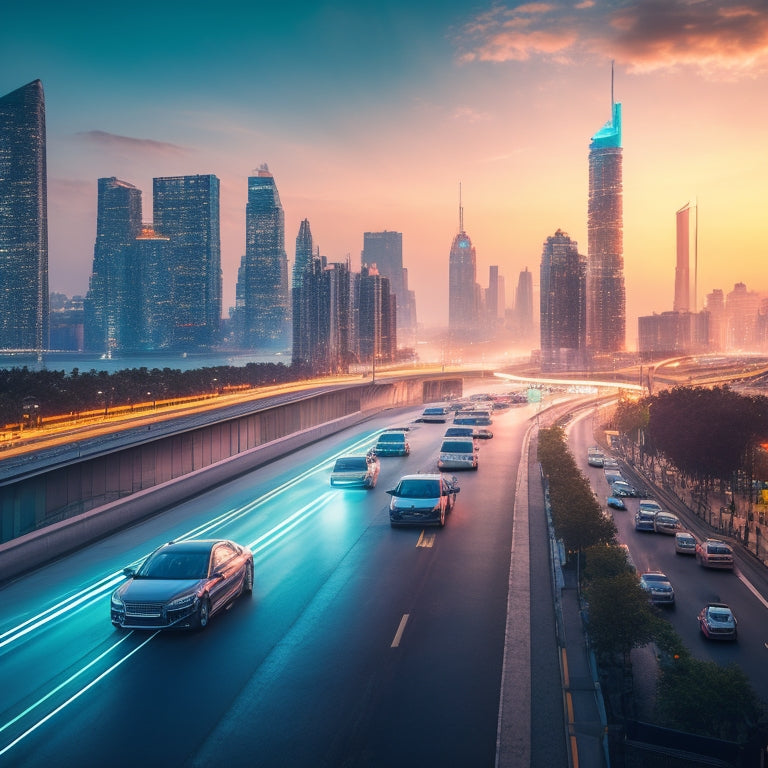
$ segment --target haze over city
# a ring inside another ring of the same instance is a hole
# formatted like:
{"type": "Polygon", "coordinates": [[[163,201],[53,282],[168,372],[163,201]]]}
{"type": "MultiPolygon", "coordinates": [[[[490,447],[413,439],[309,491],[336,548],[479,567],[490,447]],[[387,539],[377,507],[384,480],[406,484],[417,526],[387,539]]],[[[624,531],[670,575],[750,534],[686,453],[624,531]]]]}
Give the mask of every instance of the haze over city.
{"type": "Polygon", "coordinates": [[[466,5],[460,2],[295,4],[244,9],[232,3],[155,4],[125,14],[122,8],[82,2],[74,9],[48,2],[6,8],[0,35],[0,94],[40,77],[45,86],[47,127],[50,289],[69,294],[85,294],[92,265],[96,214],[96,179],[112,175],[143,189],[145,218],[150,218],[153,176],[214,173],[220,178],[224,313],[233,304],[237,267],[244,250],[247,177],[264,162],[273,174],[284,206],[289,260],[301,219],[309,218],[316,245],[329,260],[358,262],[365,231],[394,230],[403,232],[403,256],[422,325],[447,324],[448,254],[459,225],[458,190],[462,185],[465,228],[477,250],[478,282],[487,286],[489,265],[499,264],[510,304],[518,272],[527,266],[537,276],[543,241],[561,227],[587,251],[587,157],[590,137],[611,117],[611,60],[615,61],[615,100],[623,103],[624,265],[627,293],[627,346],[635,347],[638,315],[671,309],[674,283],[675,211],[694,197],[699,209],[698,309],[707,292],[743,281],[750,290],[765,292],[764,177],[768,172],[766,87],[768,83],[768,15],[761,0],[742,2],[585,2],[466,5]]]}

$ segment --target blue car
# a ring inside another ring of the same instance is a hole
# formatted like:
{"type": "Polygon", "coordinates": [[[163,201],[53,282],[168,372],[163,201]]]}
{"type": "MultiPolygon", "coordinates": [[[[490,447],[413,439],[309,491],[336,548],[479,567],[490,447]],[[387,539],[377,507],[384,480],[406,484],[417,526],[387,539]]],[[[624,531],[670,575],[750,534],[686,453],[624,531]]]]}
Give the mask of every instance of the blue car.
{"type": "Polygon", "coordinates": [[[627,510],[626,506],[623,500],[616,496],[608,496],[607,499],[607,506],[619,510],[627,510]]]}

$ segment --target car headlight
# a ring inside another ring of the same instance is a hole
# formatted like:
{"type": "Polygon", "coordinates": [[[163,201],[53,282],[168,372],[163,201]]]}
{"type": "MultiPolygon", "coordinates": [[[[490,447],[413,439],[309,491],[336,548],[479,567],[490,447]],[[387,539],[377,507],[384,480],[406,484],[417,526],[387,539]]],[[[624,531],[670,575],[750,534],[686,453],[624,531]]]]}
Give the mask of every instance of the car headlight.
{"type": "Polygon", "coordinates": [[[121,610],[124,608],[124,604],[120,596],[116,592],[111,595],[111,604],[113,608],[121,610]]]}
{"type": "Polygon", "coordinates": [[[167,605],[167,610],[179,610],[191,606],[197,602],[197,595],[193,593],[193,594],[186,595],[169,602],[167,605]]]}

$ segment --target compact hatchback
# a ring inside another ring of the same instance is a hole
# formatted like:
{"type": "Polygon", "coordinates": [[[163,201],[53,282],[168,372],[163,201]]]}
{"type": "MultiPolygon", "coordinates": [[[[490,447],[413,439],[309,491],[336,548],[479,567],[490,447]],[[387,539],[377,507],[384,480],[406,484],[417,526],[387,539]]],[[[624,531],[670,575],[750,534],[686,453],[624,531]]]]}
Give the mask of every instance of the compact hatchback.
{"type": "Polygon", "coordinates": [[[382,433],[378,439],[374,449],[375,453],[380,456],[407,456],[410,452],[410,446],[403,431],[387,431],[382,433]]]}
{"type": "Polygon", "coordinates": [[[456,478],[446,476],[440,473],[416,474],[403,476],[394,489],[386,491],[391,497],[389,511],[391,526],[412,525],[434,525],[444,526],[447,514],[455,506],[456,496],[460,489],[456,478]]]}
{"type": "Polygon", "coordinates": [[[675,534],[675,553],[680,554],[695,555],[696,549],[696,539],[690,532],[684,531],[677,531],[675,534]]]}
{"type": "Polygon", "coordinates": [[[372,489],[376,486],[380,470],[380,462],[373,451],[365,455],[340,457],[336,461],[330,477],[330,485],[334,487],[346,487],[372,489]]]}
{"type": "Polygon", "coordinates": [[[701,566],[709,568],[719,569],[732,570],[734,566],[733,550],[728,544],[722,541],[714,539],[707,539],[696,545],[696,557],[701,566]]]}
{"type": "Polygon", "coordinates": [[[710,603],[703,608],[699,614],[698,618],[700,630],[704,637],[711,640],[737,640],[737,620],[728,605],[721,603],[710,603]]]}
{"type": "Polygon", "coordinates": [[[652,603],[656,605],[674,605],[675,599],[675,595],[674,590],[667,576],[661,572],[646,572],[641,575],[640,580],[641,587],[647,592],[652,603]]]}
{"type": "Polygon", "coordinates": [[[477,470],[478,466],[478,453],[473,439],[469,438],[444,438],[441,445],[438,461],[438,469],[452,469],[456,470],[460,469],[477,470]]]}

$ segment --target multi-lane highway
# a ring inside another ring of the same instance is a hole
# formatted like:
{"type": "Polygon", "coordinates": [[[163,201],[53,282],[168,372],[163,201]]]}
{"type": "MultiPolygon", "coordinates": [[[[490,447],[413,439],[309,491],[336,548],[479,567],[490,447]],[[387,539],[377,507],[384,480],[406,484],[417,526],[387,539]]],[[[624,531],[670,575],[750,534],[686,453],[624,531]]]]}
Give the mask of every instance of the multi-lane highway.
{"type": "MultiPolygon", "coordinates": [[[[639,573],[656,570],[664,572],[669,578],[675,590],[675,607],[663,611],[693,656],[723,665],[734,663],[742,669],[758,694],[764,696],[768,688],[768,576],[763,567],[736,548],[736,569],[732,572],[702,568],[694,557],[676,554],[673,536],[634,531],[634,516],[639,504],[638,499],[626,499],[627,511],[612,511],[620,541],[627,545],[639,573]],[[738,639],[736,643],[707,641],[701,636],[697,621],[698,612],[709,602],[725,602],[732,608],[738,620],[738,639]]],[[[597,495],[603,502],[610,491],[603,470],[586,465],[587,447],[594,443],[592,414],[586,413],[584,418],[575,421],[571,428],[569,442],[581,470],[588,476],[597,495]]],[[[675,500],[676,505],[669,510],[679,516],[683,525],[699,539],[716,536],[700,519],[675,500]]],[[[641,480],[626,464],[622,464],[623,472],[640,487],[641,480]]],[[[663,507],[669,508],[668,499],[658,497],[663,507]]]]}
{"type": "MultiPolygon", "coordinates": [[[[523,441],[535,405],[495,415],[494,439],[481,442],[479,470],[458,475],[462,490],[444,529],[391,529],[386,492],[403,473],[434,470],[444,425],[411,423],[421,410],[386,413],[360,427],[308,447],[2,587],[0,597],[0,766],[213,766],[238,764],[252,766],[493,766],[496,758],[502,673],[505,646],[516,479],[523,441]],[[116,631],[109,622],[109,595],[122,578],[121,568],[139,561],[162,542],[186,536],[231,538],[251,548],[256,560],[254,596],[240,598],[203,631],[194,633],[145,633],[116,631]],[[411,424],[409,457],[383,458],[378,487],[372,491],[331,489],[328,474],[336,456],[367,450],[382,427],[411,424]]],[[[537,716],[555,726],[538,728],[556,764],[564,764],[559,691],[554,690],[551,713],[538,701],[537,716]]],[[[522,691],[532,683],[525,675],[557,675],[554,652],[545,668],[520,670],[522,691]]]]}

